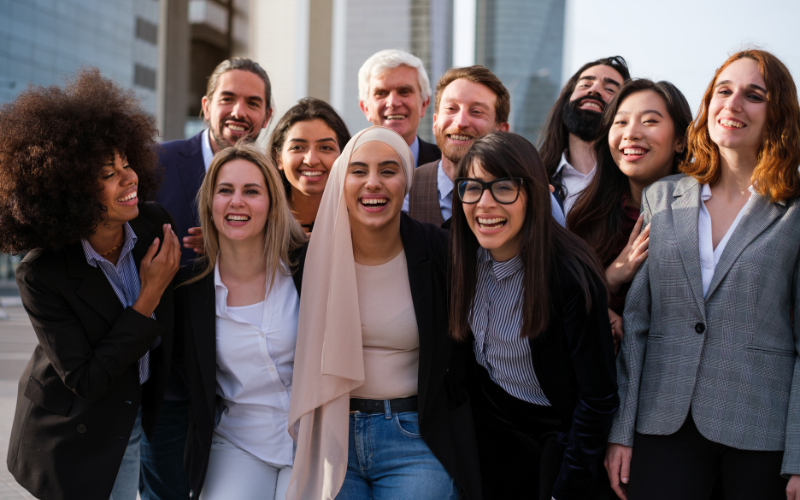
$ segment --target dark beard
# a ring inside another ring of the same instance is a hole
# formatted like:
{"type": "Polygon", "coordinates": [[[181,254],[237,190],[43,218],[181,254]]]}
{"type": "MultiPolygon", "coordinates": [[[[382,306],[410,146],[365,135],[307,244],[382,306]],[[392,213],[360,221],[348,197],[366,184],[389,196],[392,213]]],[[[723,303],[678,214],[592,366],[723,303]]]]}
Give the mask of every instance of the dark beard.
{"type": "Polygon", "coordinates": [[[579,107],[585,99],[602,100],[598,97],[591,96],[585,96],[574,101],[569,101],[565,102],[562,109],[563,113],[563,121],[569,133],[574,135],[584,142],[590,142],[594,140],[598,131],[602,117],[602,113],[579,109],[579,107]]]}

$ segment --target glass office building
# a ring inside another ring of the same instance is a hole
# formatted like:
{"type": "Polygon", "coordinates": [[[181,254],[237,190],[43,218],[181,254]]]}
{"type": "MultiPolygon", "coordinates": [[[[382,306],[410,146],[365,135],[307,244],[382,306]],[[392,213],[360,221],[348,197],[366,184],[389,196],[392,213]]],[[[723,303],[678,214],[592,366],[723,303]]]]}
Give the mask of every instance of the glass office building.
{"type": "Polygon", "coordinates": [[[565,0],[477,0],[476,62],[490,68],[503,82],[511,94],[511,114],[509,120],[512,130],[522,135],[535,144],[549,112],[559,93],[562,69],[565,17],[565,0]]]}
{"type": "Polygon", "coordinates": [[[159,0],[0,0],[0,66],[0,102],[8,102],[29,84],[44,85],[63,84],[65,76],[72,75],[82,66],[96,66],[106,76],[135,91],[145,110],[155,117],[157,108],[156,87],[158,60],[158,44],[159,0]]]}

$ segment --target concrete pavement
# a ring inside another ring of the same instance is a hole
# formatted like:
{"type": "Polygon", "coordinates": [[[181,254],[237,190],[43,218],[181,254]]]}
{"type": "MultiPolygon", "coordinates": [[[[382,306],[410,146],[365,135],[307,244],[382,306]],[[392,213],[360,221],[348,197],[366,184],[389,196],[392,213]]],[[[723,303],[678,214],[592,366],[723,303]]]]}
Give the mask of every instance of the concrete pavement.
{"type": "Polygon", "coordinates": [[[30,358],[37,341],[29,320],[17,297],[0,297],[0,306],[9,318],[0,320],[0,456],[2,460],[0,467],[0,500],[21,500],[35,498],[23,488],[17,484],[5,465],[16,400],[18,380],[27,363],[30,358]]]}

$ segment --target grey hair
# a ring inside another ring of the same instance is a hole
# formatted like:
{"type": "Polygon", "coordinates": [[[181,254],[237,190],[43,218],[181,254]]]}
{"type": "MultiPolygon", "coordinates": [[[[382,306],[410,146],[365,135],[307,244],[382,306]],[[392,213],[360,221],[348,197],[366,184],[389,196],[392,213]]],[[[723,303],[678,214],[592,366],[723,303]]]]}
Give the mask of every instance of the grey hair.
{"type": "Polygon", "coordinates": [[[366,60],[359,70],[358,74],[359,96],[359,101],[367,101],[369,96],[369,85],[371,77],[402,65],[406,65],[417,70],[419,89],[423,101],[429,100],[431,93],[430,82],[424,65],[421,59],[405,51],[394,49],[386,49],[376,53],[366,60]]]}
{"type": "Polygon", "coordinates": [[[267,109],[272,109],[271,83],[267,73],[260,65],[251,59],[240,57],[235,57],[221,62],[214,70],[208,78],[206,97],[211,100],[217,88],[219,77],[228,71],[235,70],[241,70],[250,72],[260,77],[263,81],[265,85],[265,105],[267,109]]]}

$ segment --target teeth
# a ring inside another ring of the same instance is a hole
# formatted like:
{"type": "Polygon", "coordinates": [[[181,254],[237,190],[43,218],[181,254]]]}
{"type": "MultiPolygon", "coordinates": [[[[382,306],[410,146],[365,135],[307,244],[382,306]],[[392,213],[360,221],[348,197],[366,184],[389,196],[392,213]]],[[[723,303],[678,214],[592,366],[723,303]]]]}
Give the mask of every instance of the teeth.
{"type": "Polygon", "coordinates": [[[127,196],[123,198],[118,199],[119,202],[129,201],[137,197],[138,192],[136,191],[134,191],[134,192],[127,196]]]}
{"type": "Polygon", "coordinates": [[[739,128],[743,128],[744,126],[745,125],[739,122],[724,119],[720,121],[722,125],[730,127],[739,128]]]}
{"type": "Polygon", "coordinates": [[[323,173],[318,171],[300,171],[301,175],[307,177],[319,177],[323,175],[323,173]]]}
{"type": "Polygon", "coordinates": [[[583,103],[582,107],[589,107],[599,110],[597,111],[601,111],[601,108],[597,103],[593,102],[583,103]]]}
{"type": "Polygon", "coordinates": [[[225,218],[229,221],[247,221],[251,218],[250,217],[241,215],[229,215],[225,218]]]}
{"type": "Polygon", "coordinates": [[[397,120],[404,119],[405,117],[405,115],[400,115],[394,114],[396,115],[387,115],[386,118],[388,120],[397,120]]]}
{"type": "Polygon", "coordinates": [[[478,217],[480,218],[477,218],[479,224],[484,225],[493,225],[498,224],[502,222],[504,222],[508,219],[502,218],[492,218],[488,219],[478,217]]]}
{"type": "Polygon", "coordinates": [[[388,200],[386,199],[378,199],[370,198],[368,199],[361,199],[361,202],[366,205],[382,205],[386,204],[388,200]]]}
{"type": "Polygon", "coordinates": [[[241,132],[246,130],[246,128],[241,126],[232,124],[228,124],[227,127],[234,131],[241,132]]]}
{"type": "Polygon", "coordinates": [[[622,150],[625,155],[641,155],[645,154],[646,151],[642,149],[634,148],[626,148],[622,150]]]}
{"type": "Polygon", "coordinates": [[[468,141],[472,139],[472,137],[464,135],[451,134],[450,137],[451,139],[459,141],[468,141]]]}

